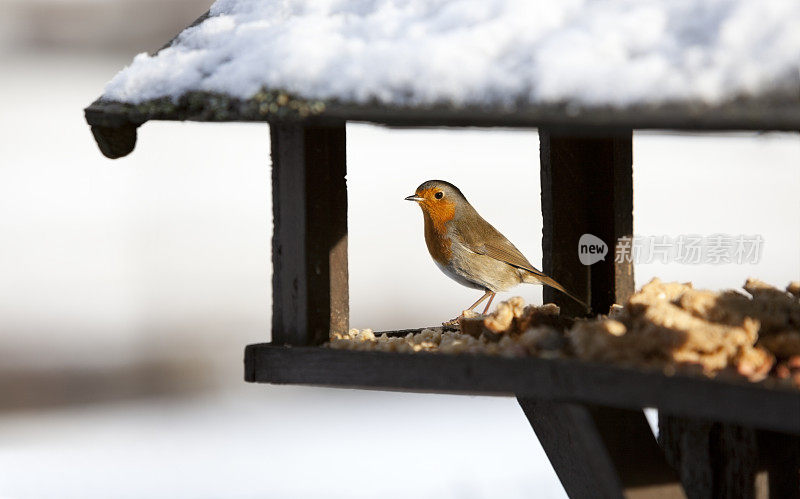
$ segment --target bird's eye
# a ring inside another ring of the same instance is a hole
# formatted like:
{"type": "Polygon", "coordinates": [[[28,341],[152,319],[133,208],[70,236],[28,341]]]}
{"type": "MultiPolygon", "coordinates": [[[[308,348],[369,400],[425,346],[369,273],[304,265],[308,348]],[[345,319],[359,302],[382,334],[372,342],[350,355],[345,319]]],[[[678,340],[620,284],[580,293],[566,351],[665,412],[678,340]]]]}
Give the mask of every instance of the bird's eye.
{"type": "Polygon", "coordinates": [[[438,191],[440,192],[436,192],[434,196],[437,199],[442,199],[444,194],[443,193],[442,191],[438,191]]]}

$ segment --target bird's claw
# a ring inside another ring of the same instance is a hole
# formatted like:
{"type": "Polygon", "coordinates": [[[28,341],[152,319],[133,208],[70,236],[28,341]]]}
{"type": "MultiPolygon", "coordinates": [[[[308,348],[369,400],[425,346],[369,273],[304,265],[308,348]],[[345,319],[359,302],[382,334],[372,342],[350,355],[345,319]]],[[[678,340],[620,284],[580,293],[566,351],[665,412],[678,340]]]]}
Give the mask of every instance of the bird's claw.
{"type": "Polygon", "coordinates": [[[460,315],[455,318],[448,321],[441,323],[444,328],[453,327],[460,328],[460,321],[464,319],[468,319],[478,317],[482,314],[477,313],[472,310],[464,310],[460,315]]]}
{"type": "Polygon", "coordinates": [[[459,323],[459,319],[463,316],[460,316],[455,318],[448,321],[442,322],[442,326],[446,328],[454,327],[458,327],[459,323]]]}

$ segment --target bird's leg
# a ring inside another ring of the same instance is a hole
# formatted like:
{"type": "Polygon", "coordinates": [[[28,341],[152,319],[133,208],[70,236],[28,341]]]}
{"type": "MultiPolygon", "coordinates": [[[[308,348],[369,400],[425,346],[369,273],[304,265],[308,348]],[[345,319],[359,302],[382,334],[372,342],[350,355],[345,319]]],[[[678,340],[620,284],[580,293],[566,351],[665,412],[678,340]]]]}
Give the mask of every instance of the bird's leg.
{"type": "Polygon", "coordinates": [[[467,310],[471,311],[478,305],[486,299],[490,294],[493,295],[495,294],[488,290],[487,290],[484,295],[480,298],[467,309],[467,310]]]}
{"type": "Polygon", "coordinates": [[[495,297],[495,293],[493,292],[491,292],[491,296],[483,312],[483,315],[486,315],[489,309],[494,297],[495,297]]]}
{"type": "MultiPolygon", "coordinates": [[[[493,299],[494,293],[488,290],[487,290],[484,295],[469,307],[466,311],[471,311],[488,297],[491,295],[493,299]]],[[[451,326],[458,324],[458,319],[463,316],[463,312],[460,316],[441,324],[446,327],[451,326]]]]}

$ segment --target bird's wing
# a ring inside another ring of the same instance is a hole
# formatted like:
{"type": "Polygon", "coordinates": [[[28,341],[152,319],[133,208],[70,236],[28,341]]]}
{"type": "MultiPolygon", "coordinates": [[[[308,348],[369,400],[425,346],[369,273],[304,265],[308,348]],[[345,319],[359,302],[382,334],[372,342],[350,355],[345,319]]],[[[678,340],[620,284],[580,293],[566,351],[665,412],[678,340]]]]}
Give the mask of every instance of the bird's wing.
{"type": "Polygon", "coordinates": [[[541,276],[546,277],[546,275],[534,267],[514,245],[490,224],[486,223],[481,234],[476,231],[471,231],[467,234],[459,233],[462,244],[470,250],[478,254],[485,255],[513,266],[527,271],[537,276],[541,276]]]}
{"type": "Polygon", "coordinates": [[[489,223],[485,221],[485,227],[482,223],[482,231],[470,231],[466,234],[462,232],[458,233],[458,237],[464,246],[475,253],[485,255],[531,273],[543,284],[550,286],[562,292],[588,309],[588,305],[568,291],[560,284],[552,278],[535,268],[515,246],[489,223]]]}

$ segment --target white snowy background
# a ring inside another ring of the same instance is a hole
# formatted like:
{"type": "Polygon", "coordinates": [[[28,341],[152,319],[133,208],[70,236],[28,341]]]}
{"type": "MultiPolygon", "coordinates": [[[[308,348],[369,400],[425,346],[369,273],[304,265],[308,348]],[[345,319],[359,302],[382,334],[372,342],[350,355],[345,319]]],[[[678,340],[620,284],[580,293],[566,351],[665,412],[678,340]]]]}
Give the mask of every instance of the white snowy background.
{"type": "MultiPolygon", "coordinates": [[[[130,33],[128,18],[109,6],[122,0],[71,2],[90,13],[106,12],[107,25],[91,45],[76,40],[92,39],[90,29],[67,31],[55,40],[3,33],[0,58],[0,382],[11,373],[25,373],[0,400],[0,498],[214,497],[563,497],[563,491],[514,399],[246,385],[241,379],[243,345],[269,339],[270,227],[269,138],[267,125],[148,123],[140,129],[138,148],[128,157],[111,162],[99,154],[81,112],[137,51],[155,49],[170,31],[143,47],[140,40],[113,51],[99,50],[114,31],[130,33]],[[153,363],[177,366],[174,373],[146,381],[169,384],[171,375],[194,387],[154,396],[102,385],[102,381],[127,368],[135,373],[153,363]],[[72,403],[14,405],[14,397],[42,388],[27,381],[44,376],[58,393],[77,370],[89,370],[100,387],[88,384],[72,403]]],[[[419,209],[403,200],[423,180],[442,177],[459,185],[476,207],[538,265],[541,261],[537,131],[479,130],[392,130],[357,124],[348,126],[348,166],[352,326],[382,329],[435,324],[475,300],[474,291],[459,287],[436,270],[425,251],[419,209]]],[[[715,289],[740,286],[749,275],[780,285],[800,277],[800,139],[797,134],[689,135],[646,133],[634,137],[635,225],[637,234],[761,234],[766,244],[758,265],[637,265],[637,286],[656,275],[715,289]]],[[[5,0],[1,5],[21,22],[34,6],[56,7],[65,1],[5,0]]],[[[540,287],[520,287],[517,294],[539,303],[540,287]]],[[[206,7],[195,3],[176,24],[187,24],[206,7]]]]}

